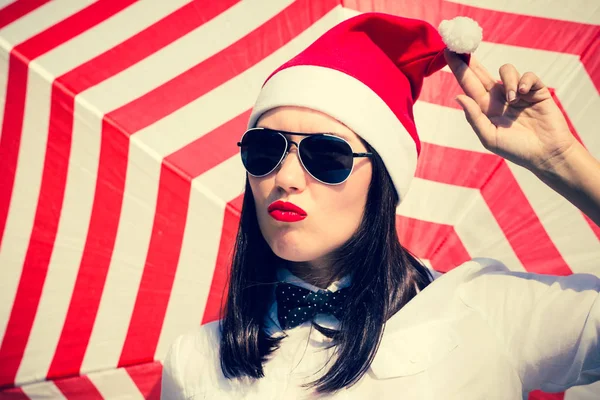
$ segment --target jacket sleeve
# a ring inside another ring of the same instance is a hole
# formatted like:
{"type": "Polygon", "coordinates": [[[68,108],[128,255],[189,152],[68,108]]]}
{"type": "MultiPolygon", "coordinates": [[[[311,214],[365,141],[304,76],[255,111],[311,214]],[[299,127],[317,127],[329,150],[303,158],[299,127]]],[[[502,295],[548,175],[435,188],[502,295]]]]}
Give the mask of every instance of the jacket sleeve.
{"type": "Polygon", "coordinates": [[[178,359],[180,351],[181,342],[183,337],[179,336],[171,347],[163,363],[162,379],[161,386],[161,400],[185,400],[186,398],[184,383],[180,375],[180,371],[181,367],[178,364],[178,359]]]}
{"type": "Polygon", "coordinates": [[[481,259],[482,268],[472,273],[459,288],[459,295],[467,306],[478,311],[495,333],[498,340],[516,369],[522,381],[524,390],[529,391],[539,389],[549,392],[561,392],[572,386],[588,384],[600,380],[600,278],[589,274],[575,274],[568,276],[552,276],[510,271],[502,264],[494,260],[481,259]]]}

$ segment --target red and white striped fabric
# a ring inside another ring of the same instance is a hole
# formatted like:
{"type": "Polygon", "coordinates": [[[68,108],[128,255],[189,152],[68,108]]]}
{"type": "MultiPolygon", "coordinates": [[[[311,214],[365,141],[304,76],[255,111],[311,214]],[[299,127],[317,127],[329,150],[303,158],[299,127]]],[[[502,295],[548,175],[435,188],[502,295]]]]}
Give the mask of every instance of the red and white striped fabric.
{"type": "MultiPolygon", "coordinates": [[[[357,12],[380,11],[424,19],[436,26],[441,20],[462,14],[477,19],[484,29],[484,41],[475,55],[493,72],[506,62],[514,63],[520,71],[535,70],[550,87],[582,143],[600,159],[600,4],[594,0],[452,0],[276,0],[172,0],[168,1],[100,0],[4,0],[0,12],[0,97],[2,101],[0,150],[0,398],[158,398],[162,358],[176,335],[217,317],[240,208],[244,176],[235,143],[243,131],[255,97],[268,74],[332,26],[357,12]]],[[[600,275],[600,228],[529,173],[484,150],[451,99],[460,91],[449,72],[444,70],[427,79],[414,115],[425,145],[411,193],[398,210],[399,232],[403,243],[435,269],[444,272],[474,256],[497,257],[513,269],[556,274],[584,272],[600,275]]],[[[532,399],[598,399],[599,384],[556,395],[534,393],[532,399]]]]}

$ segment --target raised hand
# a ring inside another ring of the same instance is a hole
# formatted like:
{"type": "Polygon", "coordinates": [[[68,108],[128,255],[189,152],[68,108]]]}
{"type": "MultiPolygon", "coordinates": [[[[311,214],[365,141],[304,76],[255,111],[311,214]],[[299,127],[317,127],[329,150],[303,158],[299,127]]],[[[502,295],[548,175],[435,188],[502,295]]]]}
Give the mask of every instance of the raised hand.
{"type": "Polygon", "coordinates": [[[528,169],[549,186],[564,197],[600,226],[600,164],[571,133],[566,121],[547,88],[535,74],[528,72],[521,76],[513,65],[506,64],[500,68],[501,81],[497,82],[475,58],[471,57],[470,65],[466,65],[456,54],[446,51],[445,56],[448,64],[466,95],[458,95],[457,100],[465,112],[466,117],[485,148],[500,156],[528,169]]]}
{"type": "Polygon", "coordinates": [[[552,98],[549,90],[535,74],[529,71],[521,75],[512,64],[505,64],[500,69],[500,82],[496,81],[484,67],[472,56],[470,65],[465,64],[456,54],[446,50],[445,55],[448,64],[466,95],[458,95],[457,100],[465,112],[466,117],[485,148],[500,156],[537,173],[541,171],[553,169],[555,163],[560,162],[577,141],[570,131],[566,121],[560,110],[552,98]]]}

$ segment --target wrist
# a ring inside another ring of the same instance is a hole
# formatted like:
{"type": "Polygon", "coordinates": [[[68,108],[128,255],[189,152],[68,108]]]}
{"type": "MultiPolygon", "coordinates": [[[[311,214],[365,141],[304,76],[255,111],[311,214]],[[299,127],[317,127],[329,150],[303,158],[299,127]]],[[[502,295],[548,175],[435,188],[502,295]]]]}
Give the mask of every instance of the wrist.
{"type": "Polygon", "coordinates": [[[548,158],[548,160],[536,168],[531,171],[545,182],[559,182],[570,183],[570,186],[577,186],[582,173],[586,166],[593,158],[580,142],[574,141],[568,148],[557,155],[548,158]]]}

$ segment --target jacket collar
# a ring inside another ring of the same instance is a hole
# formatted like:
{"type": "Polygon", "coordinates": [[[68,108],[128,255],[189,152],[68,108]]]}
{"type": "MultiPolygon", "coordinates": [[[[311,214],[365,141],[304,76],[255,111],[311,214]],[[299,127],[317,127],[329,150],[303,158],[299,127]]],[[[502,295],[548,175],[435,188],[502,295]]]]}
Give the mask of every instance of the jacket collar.
{"type": "MultiPolygon", "coordinates": [[[[436,364],[459,346],[459,337],[452,323],[448,318],[448,308],[453,304],[450,300],[459,292],[461,285],[474,269],[481,269],[477,263],[465,263],[465,265],[443,274],[434,274],[434,281],[387,321],[384,335],[370,368],[377,380],[414,375],[423,371],[436,364]]],[[[273,336],[287,336],[278,325],[276,302],[274,302],[265,319],[265,330],[273,336]]],[[[329,340],[319,332],[302,325],[289,331],[302,336],[302,330],[311,335],[311,342],[325,342],[329,340]]],[[[278,275],[282,281],[303,285],[307,288],[318,289],[290,273],[282,270],[278,275]]],[[[336,329],[339,323],[337,320],[315,319],[316,323],[327,328],[336,329]]],[[[349,285],[350,280],[336,283],[330,290],[338,290],[349,285]]]]}

